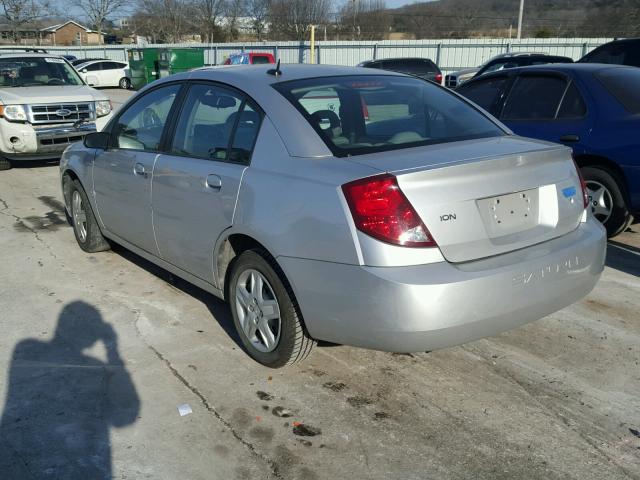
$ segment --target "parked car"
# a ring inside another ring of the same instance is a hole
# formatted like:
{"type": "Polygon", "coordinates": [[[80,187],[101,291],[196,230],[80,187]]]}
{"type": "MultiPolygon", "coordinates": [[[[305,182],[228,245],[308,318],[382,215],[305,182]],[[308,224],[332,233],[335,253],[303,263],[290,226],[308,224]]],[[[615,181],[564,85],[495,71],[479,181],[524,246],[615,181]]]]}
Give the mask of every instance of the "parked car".
{"type": "Polygon", "coordinates": [[[370,60],[358,64],[358,67],[379,69],[392,71],[411,75],[440,84],[442,83],[442,74],[439,68],[431,59],[425,58],[390,58],[388,59],[370,60]]]}
{"type": "Polygon", "coordinates": [[[97,60],[79,64],[75,67],[78,71],[85,82],[90,85],[96,87],[117,87],[128,90],[131,86],[131,76],[129,71],[129,67],[127,63],[110,60],[97,60]]]}
{"type": "Polygon", "coordinates": [[[462,343],[538,319],[583,297],[593,288],[604,266],[605,231],[586,209],[583,188],[568,147],[514,136],[492,118],[444,87],[412,77],[380,70],[318,65],[287,65],[278,70],[270,66],[201,69],[158,80],[144,88],[123,107],[104,130],[65,150],[60,166],[63,195],[79,246],[88,253],[106,250],[112,240],[227,301],[242,344],[254,359],[273,368],[304,359],[318,340],[397,352],[425,351],[462,343]],[[339,103],[332,111],[319,101],[324,96],[339,103]]]}
{"type": "Polygon", "coordinates": [[[103,127],[111,116],[111,103],[105,95],[85,85],[75,70],[62,57],[39,53],[16,53],[0,54],[0,170],[10,169],[12,162],[43,159],[57,159],[65,148],[72,142],[81,140],[87,133],[96,131],[103,127]]]}
{"type": "Polygon", "coordinates": [[[238,65],[261,64],[274,64],[275,60],[274,56],[270,53],[260,53],[254,52],[250,53],[246,53],[242,53],[232,54],[225,60],[224,65],[238,65]]]}
{"type": "Polygon", "coordinates": [[[597,63],[626,65],[631,66],[640,67],[640,38],[617,40],[605,44],[598,47],[583,57],[579,62],[584,63],[597,63]]]}
{"type": "Polygon", "coordinates": [[[70,63],[75,67],[76,67],[81,64],[90,62],[91,61],[98,61],[96,60],[105,61],[109,59],[99,58],[81,58],[83,59],[79,59],[71,60],[70,63]]]}
{"type": "Polygon", "coordinates": [[[77,58],[77,57],[73,55],[68,55],[69,54],[65,55],[60,55],[68,61],[71,62],[78,59],[77,58]]]}
{"type": "Polygon", "coordinates": [[[640,211],[640,92],[640,70],[630,67],[577,63],[534,66],[486,75],[462,85],[457,91],[493,114],[519,135],[563,143],[572,147],[575,159],[586,182],[589,196],[589,203],[594,214],[605,226],[610,237],[623,232],[633,219],[632,214],[640,211]]]}
{"type": "Polygon", "coordinates": [[[454,72],[445,76],[445,85],[450,88],[454,88],[461,85],[465,82],[481,75],[495,71],[522,66],[536,65],[550,63],[573,63],[572,59],[564,56],[550,55],[543,53],[519,52],[513,52],[497,55],[478,67],[465,69],[454,72]]]}

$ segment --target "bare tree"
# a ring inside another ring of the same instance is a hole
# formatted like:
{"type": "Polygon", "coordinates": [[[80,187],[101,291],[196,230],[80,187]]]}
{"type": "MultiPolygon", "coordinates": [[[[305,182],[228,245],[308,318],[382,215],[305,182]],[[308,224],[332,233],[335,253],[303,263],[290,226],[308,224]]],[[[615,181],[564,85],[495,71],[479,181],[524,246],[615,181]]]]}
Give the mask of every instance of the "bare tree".
{"type": "Polygon", "coordinates": [[[127,0],[74,0],[74,4],[83,10],[90,22],[93,28],[98,31],[99,35],[100,43],[102,43],[102,37],[101,35],[103,26],[107,17],[123,7],[129,3],[127,0]]]}
{"type": "Polygon", "coordinates": [[[226,7],[226,0],[192,0],[190,4],[194,24],[196,29],[200,34],[203,40],[207,42],[212,42],[222,40],[224,35],[220,25],[221,17],[224,15],[226,7]]]}
{"type": "Polygon", "coordinates": [[[32,24],[52,13],[51,12],[51,6],[48,0],[0,0],[0,5],[2,8],[2,15],[10,26],[14,42],[18,43],[19,37],[19,30],[26,25],[32,24]]]}
{"type": "Polygon", "coordinates": [[[153,37],[154,42],[168,42],[177,43],[181,41],[185,33],[191,28],[193,28],[193,23],[191,18],[192,12],[186,0],[139,0],[137,11],[134,16],[134,28],[137,34],[153,37]]]}
{"type": "Polygon", "coordinates": [[[271,7],[271,0],[247,0],[246,9],[247,14],[251,19],[252,28],[258,38],[258,41],[262,41],[265,32],[267,27],[267,19],[268,19],[271,7]]]}
{"type": "Polygon", "coordinates": [[[341,29],[345,34],[350,33],[352,40],[371,39],[382,39],[388,32],[392,23],[392,17],[386,7],[384,0],[361,0],[357,2],[350,1],[343,7],[340,13],[340,19],[341,29]]]}
{"type": "Polygon", "coordinates": [[[232,41],[236,39],[238,35],[238,20],[243,14],[245,10],[245,4],[244,0],[227,0],[225,9],[226,23],[226,41],[232,41]]]}
{"type": "Polygon", "coordinates": [[[271,4],[270,19],[272,35],[277,38],[286,39],[292,39],[302,41],[307,39],[311,25],[319,25],[328,23],[332,4],[331,0],[273,0],[271,4]]]}

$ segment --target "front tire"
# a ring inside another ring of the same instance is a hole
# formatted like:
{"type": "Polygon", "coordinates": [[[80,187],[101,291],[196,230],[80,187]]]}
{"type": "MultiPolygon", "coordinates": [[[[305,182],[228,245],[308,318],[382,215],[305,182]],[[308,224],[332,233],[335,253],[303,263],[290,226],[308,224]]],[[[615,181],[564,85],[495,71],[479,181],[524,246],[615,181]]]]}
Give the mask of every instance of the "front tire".
{"type": "Polygon", "coordinates": [[[589,205],[594,215],[603,225],[607,231],[607,236],[611,238],[625,231],[633,220],[633,216],[630,213],[627,206],[621,183],[618,179],[617,175],[602,167],[590,166],[581,168],[582,174],[586,184],[589,201],[589,205]]]}
{"type": "Polygon", "coordinates": [[[70,192],[70,215],[75,236],[80,248],[86,252],[93,253],[110,249],[109,243],[103,236],[89,202],[86,193],[78,180],[73,180],[70,192]]]}
{"type": "Polygon", "coordinates": [[[131,83],[129,79],[125,77],[123,77],[119,82],[119,88],[127,90],[130,89],[131,85],[131,83]]]}
{"type": "Polygon", "coordinates": [[[249,250],[242,253],[234,262],[230,276],[228,295],[231,310],[237,332],[247,353],[254,359],[265,366],[276,368],[302,361],[309,355],[316,342],[307,334],[296,300],[279,267],[266,252],[258,250],[249,250]]]}
{"type": "Polygon", "coordinates": [[[10,161],[8,159],[0,157],[0,171],[7,170],[11,169],[12,166],[10,161]]]}

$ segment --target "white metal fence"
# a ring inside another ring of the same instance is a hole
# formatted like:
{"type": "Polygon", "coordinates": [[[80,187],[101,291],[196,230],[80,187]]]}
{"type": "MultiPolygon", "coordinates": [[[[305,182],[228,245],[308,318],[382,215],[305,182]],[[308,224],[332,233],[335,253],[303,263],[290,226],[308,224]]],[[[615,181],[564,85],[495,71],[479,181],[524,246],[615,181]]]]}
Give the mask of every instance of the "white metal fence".
{"type": "MultiPolygon", "coordinates": [[[[405,57],[430,57],[445,73],[462,68],[476,66],[498,54],[508,52],[542,52],[570,57],[576,60],[596,47],[613,39],[610,38],[576,38],[530,39],[515,40],[505,39],[481,39],[440,40],[368,41],[321,41],[316,43],[316,62],[324,64],[347,65],[355,65],[362,61],[379,58],[405,57]]],[[[310,58],[310,49],[309,42],[253,42],[255,43],[187,44],[144,45],[148,47],[201,47],[205,49],[205,63],[209,65],[221,64],[230,54],[241,51],[270,52],[284,63],[308,63],[310,58]]],[[[128,48],[137,48],[133,45],[117,46],[108,45],[99,47],[70,46],[66,47],[45,47],[50,53],[69,54],[81,58],[109,58],[115,60],[126,61],[128,48]]],[[[2,47],[0,51],[10,50],[10,47],[2,47]]]]}

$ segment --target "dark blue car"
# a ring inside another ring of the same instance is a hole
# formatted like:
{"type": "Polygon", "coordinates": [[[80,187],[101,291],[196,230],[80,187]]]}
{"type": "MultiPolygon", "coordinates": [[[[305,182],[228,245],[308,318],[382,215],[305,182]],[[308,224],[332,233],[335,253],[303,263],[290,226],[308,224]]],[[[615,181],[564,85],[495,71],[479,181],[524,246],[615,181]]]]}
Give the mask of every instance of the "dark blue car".
{"type": "Polygon", "coordinates": [[[605,226],[610,237],[624,231],[640,211],[640,68],[623,65],[586,64],[554,64],[517,68],[485,75],[462,85],[457,91],[497,117],[518,135],[562,143],[573,148],[574,156],[586,182],[593,213],[605,226]]]}

